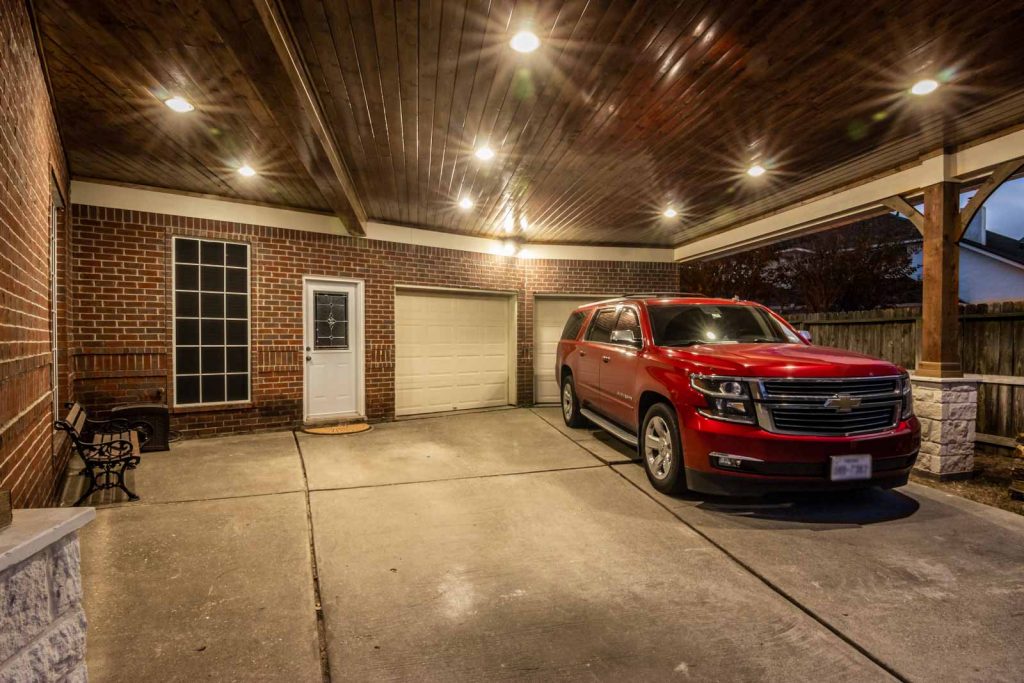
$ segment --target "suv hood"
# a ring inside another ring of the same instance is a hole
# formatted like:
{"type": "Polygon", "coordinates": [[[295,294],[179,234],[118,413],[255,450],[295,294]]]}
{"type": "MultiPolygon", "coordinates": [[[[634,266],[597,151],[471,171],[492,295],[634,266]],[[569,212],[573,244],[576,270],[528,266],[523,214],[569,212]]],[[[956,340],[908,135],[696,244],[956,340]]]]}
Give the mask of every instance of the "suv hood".
{"type": "Polygon", "coordinates": [[[708,344],[679,348],[663,348],[662,353],[670,360],[686,364],[692,371],[725,375],[771,377],[863,377],[893,375],[902,371],[896,365],[858,353],[835,348],[786,343],[750,343],[746,344],[708,344]]]}

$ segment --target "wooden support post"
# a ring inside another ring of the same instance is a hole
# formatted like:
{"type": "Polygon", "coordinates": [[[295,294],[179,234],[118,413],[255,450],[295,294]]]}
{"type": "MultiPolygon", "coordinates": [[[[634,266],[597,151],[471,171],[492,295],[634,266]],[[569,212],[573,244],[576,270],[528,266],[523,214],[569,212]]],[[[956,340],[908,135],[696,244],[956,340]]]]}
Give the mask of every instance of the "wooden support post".
{"type": "Polygon", "coordinates": [[[923,250],[923,289],[921,354],[916,374],[931,377],[963,377],[960,359],[959,298],[959,184],[951,182],[939,182],[924,189],[923,250]]]}

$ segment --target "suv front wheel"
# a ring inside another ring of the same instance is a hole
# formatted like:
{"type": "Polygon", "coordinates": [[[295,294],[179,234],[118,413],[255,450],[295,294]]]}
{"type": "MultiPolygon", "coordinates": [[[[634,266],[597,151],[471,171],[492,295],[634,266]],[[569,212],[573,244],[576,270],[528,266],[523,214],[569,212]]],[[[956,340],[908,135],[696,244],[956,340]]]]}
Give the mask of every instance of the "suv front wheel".
{"type": "Polygon", "coordinates": [[[571,374],[567,374],[562,378],[561,397],[561,403],[563,418],[566,425],[573,428],[584,427],[587,422],[586,418],[581,414],[579,403],[575,390],[573,378],[571,374]]]}
{"type": "Polygon", "coordinates": [[[664,403],[657,403],[649,408],[645,416],[640,434],[640,452],[648,478],[656,490],[665,493],[675,493],[685,490],[685,481],[682,446],[677,418],[673,409],[664,403]]]}

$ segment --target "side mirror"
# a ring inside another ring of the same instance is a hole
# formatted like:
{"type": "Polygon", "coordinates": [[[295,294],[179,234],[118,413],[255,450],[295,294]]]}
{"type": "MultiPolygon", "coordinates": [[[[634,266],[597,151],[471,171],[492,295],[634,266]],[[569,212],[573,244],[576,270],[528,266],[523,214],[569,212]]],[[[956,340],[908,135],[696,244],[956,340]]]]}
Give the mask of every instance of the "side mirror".
{"type": "Polygon", "coordinates": [[[627,329],[625,330],[612,330],[610,337],[610,341],[614,343],[624,343],[636,346],[640,346],[640,340],[635,337],[633,331],[627,329]]]}
{"type": "Polygon", "coordinates": [[[809,344],[812,343],[812,333],[808,330],[798,330],[798,336],[809,344]]]}

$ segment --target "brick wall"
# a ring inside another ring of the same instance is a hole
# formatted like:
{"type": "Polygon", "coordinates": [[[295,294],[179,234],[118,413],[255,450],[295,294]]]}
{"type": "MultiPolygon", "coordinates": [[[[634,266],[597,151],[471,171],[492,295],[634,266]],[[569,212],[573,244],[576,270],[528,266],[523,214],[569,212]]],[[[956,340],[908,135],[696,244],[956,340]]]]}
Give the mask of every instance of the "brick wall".
{"type": "Polygon", "coordinates": [[[596,291],[673,290],[679,281],[676,264],[623,262],[529,260],[175,216],[76,205],[72,206],[72,298],[75,303],[71,326],[75,394],[88,406],[99,411],[121,402],[144,400],[171,400],[171,348],[170,249],[172,235],[231,240],[250,243],[252,271],[252,406],[175,411],[172,426],[192,435],[289,427],[301,422],[303,381],[302,275],[318,275],[359,278],[366,282],[366,406],[369,419],[390,419],[394,413],[394,291],[400,285],[437,286],[517,292],[517,401],[528,404],[533,394],[533,297],[539,293],[591,293],[596,291]]]}
{"type": "Polygon", "coordinates": [[[11,489],[16,508],[51,504],[67,451],[62,439],[55,439],[52,427],[50,331],[51,309],[50,284],[50,232],[51,176],[66,197],[67,174],[43,70],[37,53],[31,22],[24,2],[0,3],[0,184],[0,488],[11,489]]]}

